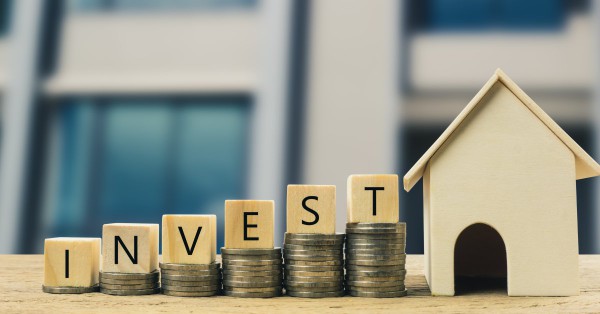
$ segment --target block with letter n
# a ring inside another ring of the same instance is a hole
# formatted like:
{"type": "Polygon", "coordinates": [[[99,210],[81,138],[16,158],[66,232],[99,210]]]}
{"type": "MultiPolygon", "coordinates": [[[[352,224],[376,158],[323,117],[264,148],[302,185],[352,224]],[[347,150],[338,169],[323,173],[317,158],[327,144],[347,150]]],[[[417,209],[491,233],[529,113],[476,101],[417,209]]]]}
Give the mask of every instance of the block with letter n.
{"type": "Polygon", "coordinates": [[[308,233],[331,234],[335,233],[336,215],[336,187],[333,185],[288,185],[287,190],[287,233],[308,233]]]}
{"type": "Polygon", "coordinates": [[[227,200],[225,203],[225,248],[273,248],[274,244],[274,201],[270,200],[227,200]]]}
{"type": "Polygon", "coordinates": [[[159,224],[113,223],[103,225],[102,266],[102,272],[142,273],[149,273],[158,269],[159,224]]]}
{"type": "Polygon", "coordinates": [[[162,220],[162,263],[189,264],[209,264],[214,262],[216,258],[216,240],[217,236],[216,215],[163,215],[162,220]]]}
{"type": "Polygon", "coordinates": [[[97,285],[99,281],[100,247],[101,238],[74,238],[64,237],[62,238],[53,238],[45,239],[44,250],[44,286],[49,287],[91,287],[97,285]]]}
{"type": "Polygon", "coordinates": [[[398,176],[394,174],[381,174],[379,175],[353,175],[349,176],[347,184],[347,218],[349,223],[399,223],[399,187],[398,176]]]}

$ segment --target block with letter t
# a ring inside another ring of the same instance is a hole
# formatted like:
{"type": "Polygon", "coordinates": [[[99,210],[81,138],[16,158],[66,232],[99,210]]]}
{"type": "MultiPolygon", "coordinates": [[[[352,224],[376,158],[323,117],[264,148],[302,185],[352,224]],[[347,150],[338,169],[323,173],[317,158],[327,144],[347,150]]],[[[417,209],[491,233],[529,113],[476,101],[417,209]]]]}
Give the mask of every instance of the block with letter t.
{"type": "Polygon", "coordinates": [[[227,200],[225,203],[225,248],[273,248],[274,244],[274,201],[268,200],[227,200]]]}
{"type": "Polygon", "coordinates": [[[287,190],[287,233],[308,233],[331,234],[335,233],[336,215],[336,187],[333,185],[288,185],[287,190]]]}
{"type": "Polygon", "coordinates": [[[399,187],[398,176],[394,174],[382,174],[378,175],[350,175],[347,182],[347,218],[349,223],[395,223],[399,222],[399,187]]]}
{"type": "Polygon", "coordinates": [[[163,215],[162,220],[162,263],[189,264],[209,264],[214,262],[216,257],[216,240],[217,234],[216,219],[216,215],[163,215]]]}
{"type": "Polygon", "coordinates": [[[114,223],[103,225],[102,268],[102,272],[142,273],[149,273],[158,269],[159,224],[114,223]]]}
{"type": "Polygon", "coordinates": [[[62,238],[53,238],[45,239],[44,250],[44,286],[49,287],[91,287],[97,285],[99,281],[100,247],[101,238],[74,238],[64,237],[62,238]]]}

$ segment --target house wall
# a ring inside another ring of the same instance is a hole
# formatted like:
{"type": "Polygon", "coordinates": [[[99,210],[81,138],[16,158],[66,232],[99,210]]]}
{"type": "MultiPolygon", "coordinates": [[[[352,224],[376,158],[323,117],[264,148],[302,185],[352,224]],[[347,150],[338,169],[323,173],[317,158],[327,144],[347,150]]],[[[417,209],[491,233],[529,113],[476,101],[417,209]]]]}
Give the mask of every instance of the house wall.
{"type": "Polygon", "coordinates": [[[575,163],[573,154],[516,96],[501,83],[496,83],[478,106],[433,157],[430,162],[430,252],[430,285],[433,295],[454,295],[454,250],[456,240],[462,230],[474,223],[486,223],[497,230],[505,242],[507,251],[508,294],[517,296],[534,295],[569,295],[578,294],[578,251],[575,176],[575,163]]]}

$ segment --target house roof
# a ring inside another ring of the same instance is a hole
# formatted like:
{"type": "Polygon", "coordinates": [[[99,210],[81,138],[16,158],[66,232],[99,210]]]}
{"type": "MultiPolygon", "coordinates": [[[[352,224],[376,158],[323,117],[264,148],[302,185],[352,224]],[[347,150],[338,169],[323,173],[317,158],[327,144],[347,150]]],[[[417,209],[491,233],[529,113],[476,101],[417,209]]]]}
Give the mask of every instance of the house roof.
{"type": "Polygon", "coordinates": [[[542,122],[573,152],[575,157],[576,175],[577,180],[596,176],[600,175],[600,165],[593,159],[549,116],[499,68],[494,74],[442,134],[426,152],[413,166],[405,175],[403,181],[405,190],[410,191],[415,184],[420,180],[429,161],[443,144],[449,139],[452,134],[475,108],[480,104],[482,99],[496,82],[500,82],[504,85],[542,122]]]}

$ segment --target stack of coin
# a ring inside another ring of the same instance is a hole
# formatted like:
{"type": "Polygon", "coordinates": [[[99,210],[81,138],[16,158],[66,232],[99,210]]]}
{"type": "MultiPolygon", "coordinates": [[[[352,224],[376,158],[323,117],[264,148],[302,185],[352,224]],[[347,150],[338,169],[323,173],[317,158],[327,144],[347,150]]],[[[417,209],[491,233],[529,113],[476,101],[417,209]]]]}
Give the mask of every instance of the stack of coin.
{"type": "Polygon", "coordinates": [[[229,296],[251,298],[264,298],[280,296],[282,293],[282,263],[281,248],[267,249],[233,249],[221,248],[223,270],[223,285],[224,295],[229,296]]]}
{"type": "Polygon", "coordinates": [[[150,273],[128,273],[106,272],[100,272],[100,292],[112,295],[120,295],[124,296],[129,295],[146,295],[160,293],[159,275],[159,271],[157,270],[150,273]]]}
{"type": "Polygon", "coordinates": [[[217,295],[221,292],[221,272],[219,263],[203,264],[188,264],[160,263],[161,275],[161,286],[163,294],[171,296],[190,297],[201,297],[217,295]]]}
{"type": "Polygon", "coordinates": [[[328,297],[337,297],[345,295],[344,286],[344,279],[343,256],[344,234],[298,234],[286,233],[284,240],[284,262],[285,274],[284,285],[286,289],[286,294],[290,296],[299,297],[319,298],[328,297]]]}
{"type": "Polygon", "coordinates": [[[99,290],[99,285],[88,287],[63,286],[46,286],[42,285],[42,288],[43,292],[47,293],[56,294],[81,294],[85,293],[98,292],[99,290]]]}
{"type": "Polygon", "coordinates": [[[370,297],[396,297],[405,296],[407,292],[404,283],[406,273],[405,266],[406,257],[405,248],[406,227],[405,223],[347,223],[346,250],[346,286],[351,296],[370,297]]]}

